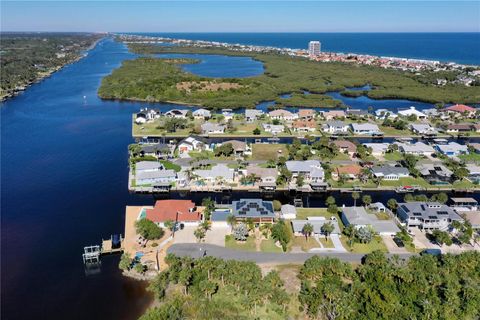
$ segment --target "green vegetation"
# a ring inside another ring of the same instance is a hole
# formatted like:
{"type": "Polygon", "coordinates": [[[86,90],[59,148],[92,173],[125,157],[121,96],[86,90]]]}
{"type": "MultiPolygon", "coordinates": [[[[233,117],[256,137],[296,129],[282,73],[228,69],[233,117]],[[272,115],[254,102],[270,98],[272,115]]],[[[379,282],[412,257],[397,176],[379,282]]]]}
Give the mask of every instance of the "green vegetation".
{"type": "Polygon", "coordinates": [[[165,168],[165,169],[169,170],[170,169],[175,171],[176,172],[180,172],[181,170],[181,166],[175,164],[169,161],[165,160],[160,160],[160,162],[165,168]]]}
{"type": "Polygon", "coordinates": [[[255,240],[253,237],[249,237],[244,241],[238,241],[231,235],[226,235],[225,238],[225,247],[227,248],[239,250],[254,251],[256,251],[255,240]]]}
{"type": "Polygon", "coordinates": [[[282,252],[282,248],[279,247],[275,245],[275,240],[271,239],[266,239],[268,240],[262,240],[261,245],[260,247],[262,252],[282,252]]]}
{"type": "Polygon", "coordinates": [[[156,224],[150,220],[146,219],[142,219],[135,222],[135,226],[137,234],[141,235],[144,239],[148,240],[152,240],[159,239],[164,235],[164,230],[161,228],[156,224]]]}
{"type": "Polygon", "coordinates": [[[72,62],[81,57],[83,51],[89,48],[94,42],[102,37],[100,34],[75,33],[2,33],[1,38],[0,91],[0,100],[12,95],[17,91],[26,86],[49,75],[65,65],[72,62]]]}
{"type": "Polygon", "coordinates": [[[252,159],[255,160],[265,160],[276,159],[280,156],[284,156],[288,154],[287,146],[283,144],[253,144],[252,147],[252,159]]]}
{"type": "Polygon", "coordinates": [[[395,70],[389,70],[371,66],[365,66],[342,63],[319,63],[300,58],[271,54],[234,52],[224,49],[217,49],[186,47],[168,47],[134,44],[129,46],[134,52],[147,54],[160,53],[194,53],[250,56],[264,63],[265,73],[259,76],[239,79],[212,79],[201,77],[182,71],[173,60],[144,57],[131,61],[125,61],[119,69],[103,79],[99,92],[100,97],[108,99],[126,99],[146,101],[173,101],[185,104],[193,104],[213,108],[228,108],[251,107],[262,101],[277,100],[281,105],[331,107],[341,103],[322,94],[328,91],[342,90],[346,87],[363,85],[369,82],[374,87],[366,94],[372,98],[399,98],[430,102],[452,102],[463,103],[480,101],[480,87],[468,87],[461,85],[448,85],[440,87],[420,82],[414,74],[395,70]],[[217,90],[209,89],[200,85],[206,81],[218,84],[236,84],[217,90]],[[279,95],[286,92],[294,93],[291,98],[277,99],[279,95]],[[311,91],[312,95],[307,97],[302,94],[304,90],[311,91]]]}
{"type": "Polygon", "coordinates": [[[431,255],[415,256],[404,262],[400,262],[397,257],[387,258],[382,252],[376,251],[367,255],[361,264],[354,266],[334,258],[313,257],[307,260],[299,270],[291,268],[287,270],[281,267],[262,276],[260,268],[252,262],[226,261],[212,257],[197,259],[168,255],[165,260],[169,268],[160,273],[151,283],[149,287],[156,299],[155,306],[147,311],[141,320],[194,319],[341,319],[477,319],[480,315],[480,292],[477,287],[480,280],[480,253],[473,251],[455,255],[448,254],[437,257],[431,255]],[[298,273],[300,285],[291,285],[283,275],[286,270],[298,273]]]}

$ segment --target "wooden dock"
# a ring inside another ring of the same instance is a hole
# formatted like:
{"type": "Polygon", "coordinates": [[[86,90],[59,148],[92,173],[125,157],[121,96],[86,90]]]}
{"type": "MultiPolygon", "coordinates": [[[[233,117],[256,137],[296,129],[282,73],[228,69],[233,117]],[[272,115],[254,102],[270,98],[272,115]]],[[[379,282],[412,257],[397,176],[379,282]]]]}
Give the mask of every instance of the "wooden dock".
{"type": "Polygon", "coordinates": [[[102,240],[101,253],[103,254],[107,254],[120,253],[124,251],[124,242],[122,238],[121,240],[121,246],[118,248],[112,248],[112,240],[110,239],[106,239],[108,240],[102,240]]]}

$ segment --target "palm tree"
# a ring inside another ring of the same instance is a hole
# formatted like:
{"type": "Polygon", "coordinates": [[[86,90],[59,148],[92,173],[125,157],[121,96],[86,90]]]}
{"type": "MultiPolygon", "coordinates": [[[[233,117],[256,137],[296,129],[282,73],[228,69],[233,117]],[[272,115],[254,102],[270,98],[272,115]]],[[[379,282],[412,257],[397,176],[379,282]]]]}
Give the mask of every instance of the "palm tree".
{"type": "Polygon", "coordinates": [[[229,214],[226,219],[227,223],[231,226],[231,230],[233,231],[233,227],[234,227],[236,223],[236,219],[234,215],[230,214],[229,214]]]}
{"type": "Polygon", "coordinates": [[[305,236],[307,242],[309,236],[313,233],[313,225],[309,223],[307,223],[303,226],[302,231],[302,232],[305,236]]]}
{"type": "Polygon", "coordinates": [[[356,203],[357,199],[361,198],[360,197],[360,194],[357,192],[353,192],[352,195],[352,197],[354,201],[354,207],[356,207],[356,203]]]}
{"type": "Polygon", "coordinates": [[[329,234],[330,235],[334,230],[334,225],[330,222],[326,222],[328,223],[324,223],[321,228],[322,233],[326,234],[325,235],[325,236],[326,241],[329,234]]]}

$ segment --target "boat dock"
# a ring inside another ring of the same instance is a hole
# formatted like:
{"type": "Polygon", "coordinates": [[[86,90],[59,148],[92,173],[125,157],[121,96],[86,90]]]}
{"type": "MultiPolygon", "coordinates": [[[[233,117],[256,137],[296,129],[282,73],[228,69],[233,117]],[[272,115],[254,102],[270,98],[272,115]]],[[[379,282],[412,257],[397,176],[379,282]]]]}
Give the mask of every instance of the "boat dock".
{"type": "Polygon", "coordinates": [[[110,239],[105,239],[107,240],[102,239],[102,245],[96,245],[88,246],[84,247],[84,252],[82,255],[84,264],[89,265],[99,264],[101,256],[109,254],[122,253],[124,250],[124,238],[120,235],[112,235],[110,239]]]}

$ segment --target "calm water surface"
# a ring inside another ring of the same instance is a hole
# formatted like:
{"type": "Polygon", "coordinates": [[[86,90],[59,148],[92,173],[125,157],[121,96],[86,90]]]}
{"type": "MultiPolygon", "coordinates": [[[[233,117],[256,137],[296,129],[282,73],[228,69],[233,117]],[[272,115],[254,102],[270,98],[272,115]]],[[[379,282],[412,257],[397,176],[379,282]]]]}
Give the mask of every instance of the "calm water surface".
{"type": "MultiPolygon", "coordinates": [[[[102,258],[102,267],[98,274],[86,276],[81,257],[83,246],[100,243],[102,237],[123,232],[125,204],[153,204],[155,197],[132,195],[127,192],[127,146],[131,141],[131,114],[146,104],[131,102],[102,101],[95,96],[101,79],[119,66],[123,60],[136,58],[121,44],[106,38],[81,61],[63,69],[41,83],[31,87],[23,94],[4,103],[1,108],[1,261],[2,319],[135,319],[140,315],[151,300],[142,283],[122,278],[117,268],[118,256],[102,258]]],[[[258,196],[250,193],[240,193],[233,196],[215,195],[217,202],[228,203],[237,198],[258,196]]],[[[324,205],[325,194],[315,197],[303,197],[306,205],[324,205]]],[[[199,203],[205,194],[188,195],[175,193],[170,196],[175,198],[190,197],[199,203]]],[[[339,203],[352,204],[351,196],[336,194],[339,203]]],[[[393,193],[375,193],[373,199],[386,201],[393,193]]],[[[176,106],[167,104],[152,104],[164,111],[176,106]]],[[[288,201],[291,197],[279,194],[275,197],[288,201]]],[[[222,67],[225,73],[231,72],[228,68],[222,67]]]]}

